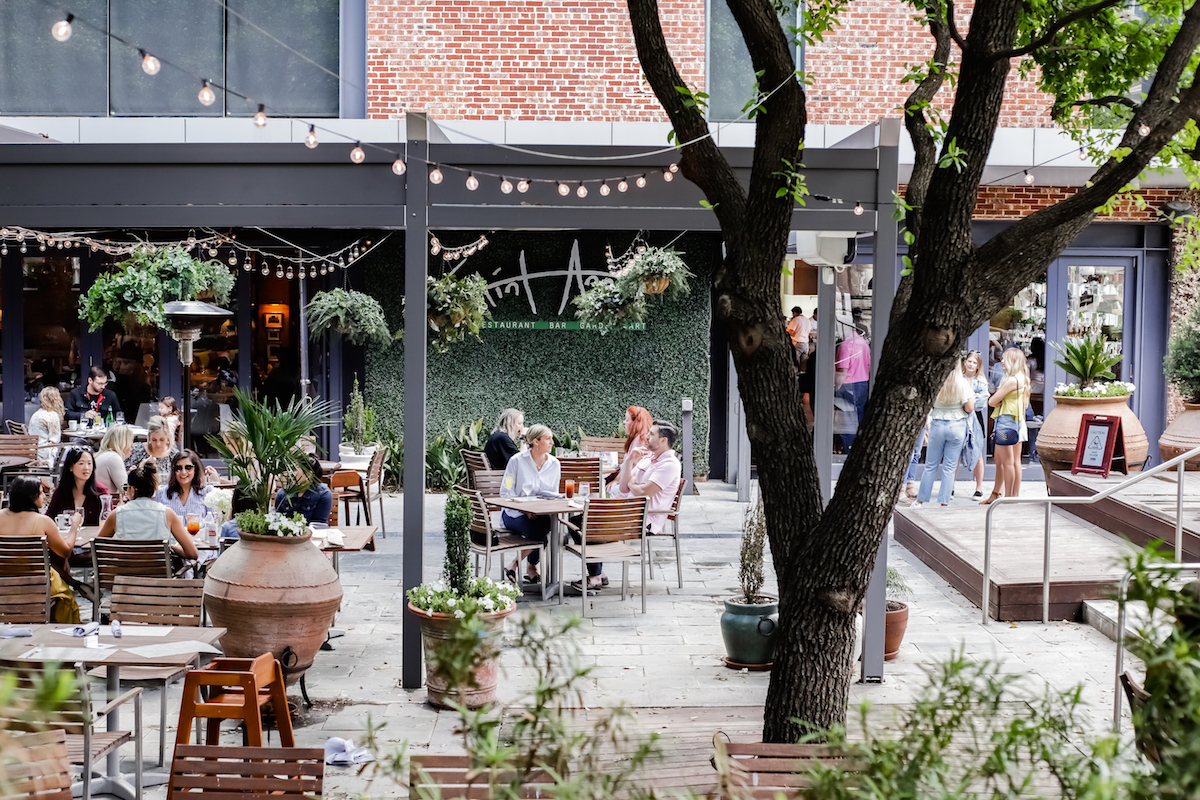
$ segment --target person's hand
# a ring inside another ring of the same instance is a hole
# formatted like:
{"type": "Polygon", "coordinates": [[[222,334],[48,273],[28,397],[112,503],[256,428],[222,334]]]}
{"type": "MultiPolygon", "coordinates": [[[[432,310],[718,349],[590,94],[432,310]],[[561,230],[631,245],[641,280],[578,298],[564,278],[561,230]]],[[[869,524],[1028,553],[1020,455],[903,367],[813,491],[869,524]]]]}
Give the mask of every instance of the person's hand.
{"type": "Polygon", "coordinates": [[[82,525],[83,521],[83,516],[80,511],[76,510],[73,514],[71,518],[71,528],[76,530],[82,525]]]}
{"type": "Polygon", "coordinates": [[[96,418],[98,414],[95,410],[91,409],[85,412],[84,417],[89,420],[96,418]]]}
{"type": "Polygon", "coordinates": [[[212,480],[218,480],[220,476],[217,470],[210,465],[205,467],[205,478],[212,480]]]}
{"type": "Polygon", "coordinates": [[[650,454],[649,449],[641,446],[636,446],[630,449],[628,456],[626,461],[634,465],[638,463],[644,458],[650,454]]]}

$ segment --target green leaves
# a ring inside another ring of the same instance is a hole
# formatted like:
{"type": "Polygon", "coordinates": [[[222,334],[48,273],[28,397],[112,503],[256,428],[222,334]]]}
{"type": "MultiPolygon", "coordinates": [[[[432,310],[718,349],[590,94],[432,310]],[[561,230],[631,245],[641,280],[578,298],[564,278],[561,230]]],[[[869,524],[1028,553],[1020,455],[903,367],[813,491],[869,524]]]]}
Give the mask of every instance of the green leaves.
{"type": "Polygon", "coordinates": [[[319,292],[313,296],[306,309],[311,338],[316,340],[327,330],[342,334],[353,344],[364,345],[371,343],[386,345],[392,338],[382,308],[376,299],[365,293],[337,288],[329,291],[319,292]]]}
{"type": "Polygon", "coordinates": [[[472,516],[471,498],[452,488],[447,495],[444,516],[444,528],[446,551],[444,558],[444,567],[445,579],[451,590],[460,596],[466,596],[471,588],[472,576],[470,561],[470,539],[472,516]]]}
{"type": "Polygon", "coordinates": [[[708,105],[709,94],[702,92],[696,92],[685,86],[676,86],[675,89],[682,97],[681,103],[685,108],[702,110],[707,109],[708,105]]]}
{"type": "Polygon", "coordinates": [[[939,168],[947,168],[953,166],[957,171],[961,173],[966,164],[967,151],[959,147],[956,142],[956,139],[953,138],[946,142],[940,159],[938,164],[939,168]]]}
{"type": "Polygon", "coordinates": [[[1064,359],[1053,362],[1070,375],[1078,377],[1082,388],[1086,388],[1099,379],[1114,380],[1115,376],[1110,368],[1122,359],[1121,352],[1110,352],[1107,347],[1107,337],[1097,334],[1083,337],[1074,342],[1067,340],[1062,345],[1051,343],[1052,347],[1062,355],[1064,359]]]}
{"type": "Polygon", "coordinates": [[[1192,403],[1200,403],[1200,304],[1196,304],[1170,339],[1163,367],[1166,379],[1173,384],[1186,401],[1192,403]]]}
{"type": "Polygon", "coordinates": [[[795,163],[788,159],[780,159],[787,169],[771,173],[775,176],[785,179],[786,185],[777,189],[775,197],[780,198],[790,195],[794,203],[801,206],[807,205],[805,199],[810,193],[806,183],[805,175],[799,170],[804,168],[802,163],[795,163]]]}

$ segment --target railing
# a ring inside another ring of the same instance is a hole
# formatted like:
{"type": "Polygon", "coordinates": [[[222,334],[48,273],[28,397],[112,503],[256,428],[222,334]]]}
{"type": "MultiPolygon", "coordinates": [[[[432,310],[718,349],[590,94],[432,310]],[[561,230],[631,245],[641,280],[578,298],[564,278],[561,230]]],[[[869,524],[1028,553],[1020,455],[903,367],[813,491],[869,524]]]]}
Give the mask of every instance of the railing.
{"type": "Polygon", "coordinates": [[[1149,470],[1137,474],[1095,495],[1088,497],[1065,497],[1031,498],[1005,497],[997,500],[988,506],[985,524],[984,565],[982,580],[982,620],[984,625],[989,624],[990,577],[991,560],[992,524],[993,514],[1000,505],[1043,504],[1045,508],[1045,523],[1043,565],[1043,623],[1049,623],[1051,536],[1052,506],[1057,505],[1090,505],[1105,499],[1141,481],[1174,468],[1178,469],[1175,536],[1175,561],[1182,561],[1182,532],[1183,486],[1186,461],[1200,456],[1200,446],[1149,470]]]}

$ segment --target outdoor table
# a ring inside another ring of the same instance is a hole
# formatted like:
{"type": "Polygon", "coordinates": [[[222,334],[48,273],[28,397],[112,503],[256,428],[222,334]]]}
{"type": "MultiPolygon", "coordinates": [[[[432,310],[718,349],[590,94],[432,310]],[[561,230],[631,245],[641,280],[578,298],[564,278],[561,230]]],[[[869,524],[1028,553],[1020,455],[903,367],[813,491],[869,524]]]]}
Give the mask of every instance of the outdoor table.
{"type": "MultiPolygon", "coordinates": [[[[108,427],[97,429],[90,427],[77,427],[77,430],[67,430],[62,432],[67,439],[80,438],[97,442],[101,440],[109,429],[108,427]]],[[[126,425],[133,433],[135,440],[142,440],[148,438],[148,429],[146,428],[134,425],[126,425]]]]}
{"type": "MultiPolygon", "coordinates": [[[[489,497],[484,500],[489,506],[516,511],[550,516],[551,523],[549,564],[542,564],[546,584],[541,598],[546,601],[558,594],[558,572],[560,553],[563,541],[561,515],[582,514],[584,507],[582,501],[562,499],[546,499],[527,497],[489,497]]],[[[563,604],[563,598],[559,596],[559,604],[563,604]]]]}
{"type": "Polygon", "coordinates": [[[28,464],[33,460],[27,457],[15,456],[0,456],[0,470],[23,466],[28,464]]]}
{"type": "MultiPolygon", "coordinates": [[[[60,623],[31,626],[32,637],[4,640],[0,645],[0,657],[18,659],[38,647],[68,649],[67,653],[33,654],[28,657],[34,660],[57,660],[66,663],[80,663],[89,667],[102,665],[106,667],[106,689],[110,698],[119,692],[119,672],[121,666],[186,667],[205,645],[215,645],[226,632],[225,628],[176,626],[164,635],[138,636],[137,625],[123,625],[121,639],[101,634],[99,639],[102,644],[115,645],[112,649],[92,649],[83,647],[83,639],[55,633],[58,629],[74,627],[60,623]],[[130,649],[158,645],[171,645],[178,643],[195,643],[196,647],[179,652],[154,656],[133,653],[130,649]],[[89,651],[97,654],[94,658],[89,656],[89,651]]],[[[107,756],[106,776],[93,778],[92,795],[113,794],[128,800],[135,800],[133,786],[119,776],[119,752],[115,751],[107,756]]],[[[168,781],[169,773],[143,773],[143,786],[161,785],[168,781]]],[[[108,731],[120,730],[119,709],[108,715],[108,731]]],[[[165,626],[145,626],[159,629],[165,626]]]]}
{"type": "Polygon", "coordinates": [[[323,471],[327,474],[341,469],[341,461],[331,461],[321,460],[320,463],[323,471]]]}

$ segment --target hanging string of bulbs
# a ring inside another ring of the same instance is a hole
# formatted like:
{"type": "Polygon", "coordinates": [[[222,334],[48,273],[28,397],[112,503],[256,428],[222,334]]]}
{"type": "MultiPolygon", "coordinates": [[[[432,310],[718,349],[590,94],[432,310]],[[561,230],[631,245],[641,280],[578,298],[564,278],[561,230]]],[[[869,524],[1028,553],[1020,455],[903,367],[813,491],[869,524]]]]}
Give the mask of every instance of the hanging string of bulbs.
{"type": "Polygon", "coordinates": [[[467,257],[481,250],[489,243],[486,235],[482,235],[474,242],[465,245],[454,247],[446,247],[435,234],[430,236],[430,253],[435,256],[440,253],[445,261],[456,261],[467,257]]]}

